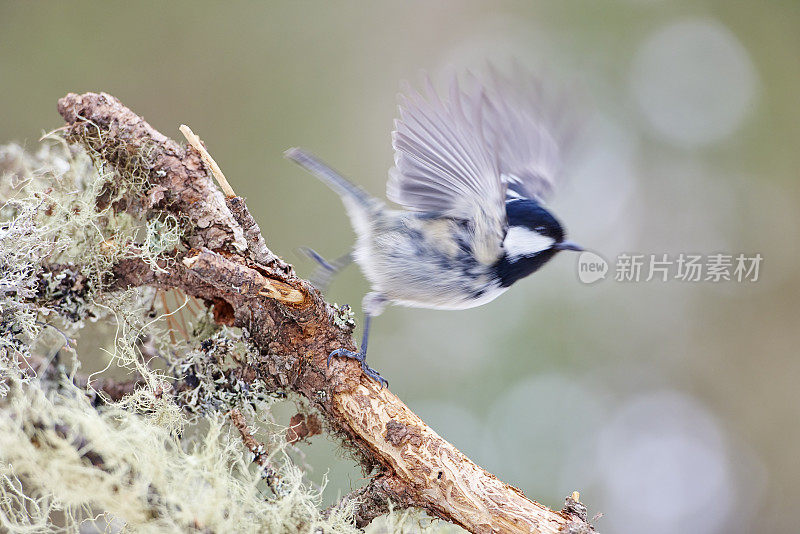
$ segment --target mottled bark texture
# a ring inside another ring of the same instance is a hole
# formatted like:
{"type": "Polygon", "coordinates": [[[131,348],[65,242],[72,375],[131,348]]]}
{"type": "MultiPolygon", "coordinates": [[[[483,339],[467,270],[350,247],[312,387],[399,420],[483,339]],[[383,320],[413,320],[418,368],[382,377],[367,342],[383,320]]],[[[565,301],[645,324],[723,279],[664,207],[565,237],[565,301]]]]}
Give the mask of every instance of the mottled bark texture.
{"type": "Polygon", "coordinates": [[[387,498],[400,507],[416,506],[476,533],[517,533],[592,532],[591,526],[571,507],[557,512],[527,498],[519,491],[478,466],[431,429],[394,394],[363,375],[357,362],[336,358],[328,369],[325,359],[332,350],[343,347],[354,351],[351,326],[310,284],[297,277],[290,266],[271,252],[241,197],[224,198],[212,182],[197,152],[170,140],[107,93],[68,94],[58,102],[58,110],[67,123],[67,138],[83,143],[104,164],[123,173],[133,167],[146,178],[145,208],[170,213],[186,224],[185,250],[175,251],[159,272],[152,269],[142,260],[130,259],[119,261],[110,276],[117,287],[150,286],[166,289],[176,288],[213,306],[216,321],[246,329],[262,355],[259,361],[237,372],[242,380],[262,380],[274,390],[291,390],[305,397],[324,418],[326,430],[338,436],[373,479],[367,486],[346,498],[358,500],[357,521],[360,527],[386,511],[387,498]]]}

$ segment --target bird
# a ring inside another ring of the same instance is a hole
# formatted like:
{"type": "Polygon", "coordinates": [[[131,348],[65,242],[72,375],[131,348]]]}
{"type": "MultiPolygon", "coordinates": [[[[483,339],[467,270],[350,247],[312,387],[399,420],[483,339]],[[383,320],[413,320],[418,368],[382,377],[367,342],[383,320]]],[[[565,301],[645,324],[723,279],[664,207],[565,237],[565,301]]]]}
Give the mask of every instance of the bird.
{"type": "Polygon", "coordinates": [[[341,347],[328,354],[328,367],[333,357],[353,358],[360,363],[363,373],[385,387],[389,382],[366,363],[370,324],[389,305],[448,310],[468,309],[488,303],[507,291],[513,284],[537,271],[560,251],[583,251],[582,247],[567,239],[564,227],[544,205],[557,183],[569,135],[545,100],[539,81],[521,67],[508,74],[490,66],[482,77],[466,72],[466,82],[454,74],[443,97],[426,75],[424,93],[406,85],[399,98],[399,114],[392,133],[394,161],[387,184],[387,198],[400,207],[395,209],[355,184],[303,148],[290,148],[284,155],[321,180],[340,196],[357,237],[352,252],[330,263],[312,249],[304,251],[321,265],[324,280],[352,261],[359,265],[371,288],[362,301],[364,321],[361,345],[357,353],[341,347]]]}

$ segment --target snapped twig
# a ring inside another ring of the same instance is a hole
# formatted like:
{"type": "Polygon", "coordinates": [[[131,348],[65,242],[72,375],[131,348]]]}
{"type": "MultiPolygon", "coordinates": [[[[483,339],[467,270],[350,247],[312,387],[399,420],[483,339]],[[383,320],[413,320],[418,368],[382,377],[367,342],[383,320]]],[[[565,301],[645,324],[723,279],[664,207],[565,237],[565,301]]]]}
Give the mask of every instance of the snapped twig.
{"type": "Polygon", "coordinates": [[[189,144],[199,153],[204,162],[209,168],[227,198],[237,196],[228,182],[220,168],[216,162],[205,148],[200,138],[186,125],[181,125],[179,129],[186,139],[189,144]]]}

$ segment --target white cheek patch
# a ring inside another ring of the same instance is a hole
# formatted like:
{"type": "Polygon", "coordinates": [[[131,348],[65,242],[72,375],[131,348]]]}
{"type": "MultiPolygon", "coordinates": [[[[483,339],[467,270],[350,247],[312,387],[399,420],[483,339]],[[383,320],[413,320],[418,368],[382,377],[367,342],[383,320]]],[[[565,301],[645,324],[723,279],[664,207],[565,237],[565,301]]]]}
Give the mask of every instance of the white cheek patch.
{"type": "Polygon", "coordinates": [[[548,249],[555,243],[554,239],[540,234],[524,227],[516,226],[512,226],[508,231],[504,240],[503,245],[507,255],[511,258],[516,258],[526,256],[531,256],[538,252],[548,249]]]}

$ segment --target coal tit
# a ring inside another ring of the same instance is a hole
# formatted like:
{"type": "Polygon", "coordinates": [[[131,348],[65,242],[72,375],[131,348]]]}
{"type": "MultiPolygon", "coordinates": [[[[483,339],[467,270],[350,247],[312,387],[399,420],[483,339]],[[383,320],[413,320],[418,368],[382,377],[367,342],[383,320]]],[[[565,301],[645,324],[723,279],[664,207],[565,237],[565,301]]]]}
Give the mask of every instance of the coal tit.
{"type": "Polygon", "coordinates": [[[360,266],[372,289],[361,303],[365,317],[362,343],[358,353],[341,348],[329,353],[328,364],[335,355],[359,360],[364,373],[385,386],[387,381],[365,363],[370,321],[389,304],[451,310],[471,308],[494,300],[514,283],[536,271],[561,250],[583,250],[565,239],[564,227],[541,203],[551,192],[560,167],[565,136],[545,105],[537,82],[519,69],[510,77],[490,68],[482,81],[469,75],[467,83],[452,79],[446,99],[439,96],[427,79],[425,95],[409,89],[401,96],[400,109],[392,137],[396,157],[387,185],[387,197],[405,209],[392,209],[302,149],[292,148],[284,154],[332,188],[342,199],[358,239],[351,254],[331,265],[312,250],[307,251],[331,274],[353,259],[360,266]]]}

